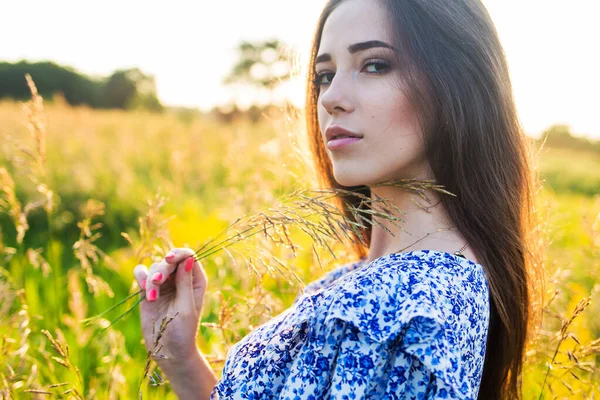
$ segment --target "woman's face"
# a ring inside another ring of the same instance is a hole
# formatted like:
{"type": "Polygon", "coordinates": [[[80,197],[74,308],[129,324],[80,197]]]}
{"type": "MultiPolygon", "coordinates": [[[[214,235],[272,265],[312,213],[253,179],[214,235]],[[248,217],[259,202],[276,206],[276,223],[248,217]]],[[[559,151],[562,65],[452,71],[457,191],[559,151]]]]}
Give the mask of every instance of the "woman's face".
{"type": "Polygon", "coordinates": [[[388,27],[384,11],[376,0],[346,0],[333,11],[326,21],[322,34],[316,66],[316,84],[320,90],[318,100],[318,118],[325,145],[333,166],[335,180],[343,186],[368,185],[393,179],[414,178],[431,178],[427,162],[424,157],[422,136],[417,126],[416,115],[406,96],[406,92],[399,69],[393,63],[395,50],[386,47],[392,44],[392,36],[388,27]],[[328,142],[325,130],[335,125],[359,135],[360,139],[343,139],[328,142]]]}

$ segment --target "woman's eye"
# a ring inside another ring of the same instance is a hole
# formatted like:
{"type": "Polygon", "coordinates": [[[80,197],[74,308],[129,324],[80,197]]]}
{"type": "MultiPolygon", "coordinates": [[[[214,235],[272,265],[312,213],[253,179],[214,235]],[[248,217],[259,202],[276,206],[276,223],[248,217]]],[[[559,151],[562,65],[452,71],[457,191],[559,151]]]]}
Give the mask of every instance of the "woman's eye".
{"type": "Polygon", "coordinates": [[[367,68],[372,66],[377,67],[367,72],[372,73],[381,73],[388,69],[390,65],[389,64],[388,62],[380,60],[373,60],[371,61],[367,61],[365,64],[365,69],[369,69],[367,68]],[[379,70],[376,69],[379,68],[379,70]]]}
{"type": "MultiPolygon", "coordinates": [[[[390,67],[390,63],[386,61],[380,60],[372,60],[365,63],[363,68],[367,72],[371,74],[380,74],[386,72],[390,67]],[[373,66],[374,68],[369,69],[373,66]]],[[[335,74],[331,73],[321,72],[323,73],[317,73],[313,83],[318,86],[330,84],[332,79],[335,74]]]]}
{"type": "Polygon", "coordinates": [[[335,75],[331,73],[318,73],[313,81],[313,83],[320,86],[321,85],[330,84],[333,77],[328,81],[324,81],[325,78],[330,75],[335,75]]]}

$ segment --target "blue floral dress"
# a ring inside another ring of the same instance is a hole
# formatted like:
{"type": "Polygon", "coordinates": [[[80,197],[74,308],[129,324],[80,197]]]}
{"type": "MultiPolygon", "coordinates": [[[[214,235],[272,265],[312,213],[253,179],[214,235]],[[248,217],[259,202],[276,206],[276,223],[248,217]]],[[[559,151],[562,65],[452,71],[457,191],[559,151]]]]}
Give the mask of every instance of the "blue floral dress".
{"type": "Polygon", "coordinates": [[[482,266],[453,254],[430,249],[387,255],[366,263],[364,259],[338,267],[320,279],[308,284],[289,309],[255,329],[229,349],[221,378],[211,393],[212,399],[477,399],[483,369],[489,319],[489,288],[482,266]]]}

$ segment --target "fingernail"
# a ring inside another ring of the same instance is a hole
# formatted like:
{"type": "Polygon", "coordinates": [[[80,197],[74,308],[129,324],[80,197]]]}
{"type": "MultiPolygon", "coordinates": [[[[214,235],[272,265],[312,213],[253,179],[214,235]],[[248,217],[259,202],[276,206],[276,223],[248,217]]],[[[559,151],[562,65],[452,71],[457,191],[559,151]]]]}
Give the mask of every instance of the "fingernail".
{"type": "Polygon", "coordinates": [[[172,252],[170,252],[163,258],[168,261],[172,260],[175,256],[176,255],[172,252]]]}
{"type": "Polygon", "coordinates": [[[191,271],[192,267],[193,267],[194,259],[195,258],[191,257],[186,260],[185,271],[187,272],[191,271]]]}
{"type": "Polygon", "coordinates": [[[159,282],[161,281],[163,276],[162,273],[158,272],[157,272],[153,275],[152,280],[154,282],[159,282]]]}
{"type": "Polygon", "coordinates": [[[155,301],[157,297],[157,293],[155,289],[153,288],[154,289],[150,289],[147,293],[147,297],[148,301],[155,301]]]}
{"type": "Polygon", "coordinates": [[[146,279],[143,279],[141,282],[141,287],[144,291],[146,288],[146,279]]]}

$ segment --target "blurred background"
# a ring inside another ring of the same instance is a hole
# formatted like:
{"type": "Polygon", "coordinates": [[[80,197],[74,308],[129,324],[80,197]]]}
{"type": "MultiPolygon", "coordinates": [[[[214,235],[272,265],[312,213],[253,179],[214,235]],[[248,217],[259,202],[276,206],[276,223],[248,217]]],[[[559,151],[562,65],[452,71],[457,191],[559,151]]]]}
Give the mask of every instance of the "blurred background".
{"type": "MultiPolygon", "coordinates": [[[[304,103],[304,76],[310,39],[324,0],[270,0],[215,2],[185,1],[54,1],[0,2],[0,323],[0,398],[175,398],[142,346],[135,297],[123,305],[133,308],[130,316],[102,331],[124,309],[105,315],[99,324],[85,325],[80,320],[99,314],[137,290],[131,271],[137,263],[150,264],[173,246],[198,248],[239,217],[266,209],[294,190],[314,187],[314,173],[307,151],[302,120],[297,118],[304,103]]],[[[526,398],[591,398],[599,394],[600,298],[600,29],[598,0],[484,0],[506,51],[520,120],[532,142],[542,186],[537,201],[546,248],[545,269],[548,277],[542,329],[529,346],[524,380],[526,398]]],[[[202,260],[210,283],[198,343],[218,373],[229,347],[253,328],[289,307],[304,284],[352,257],[346,246],[331,244],[335,254],[312,247],[310,238],[291,230],[298,251],[256,237],[202,260]]]]}
{"type": "MultiPolygon", "coordinates": [[[[2,97],[27,96],[27,89],[23,79],[13,79],[7,72],[36,68],[38,88],[44,96],[62,92],[70,104],[86,104],[96,107],[131,107],[135,104],[124,89],[115,94],[112,86],[120,86],[120,79],[132,80],[140,92],[151,92],[156,99],[137,100],[148,107],[190,107],[206,112],[216,107],[234,104],[245,109],[254,104],[267,104],[287,99],[297,106],[303,105],[303,86],[301,78],[289,83],[289,72],[285,65],[296,60],[299,67],[304,67],[309,41],[324,0],[305,0],[301,2],[267,0],[205,3],[189,1],[174,1],[168,8],[159,2],[109,0],[101,3],[60,0],[50,2],[33,0],[28,2],[7,2],[0,7],[5,19],[0,27],[3,43],[0,55],[2,62],[2,97]],[[111,98],[101,97],[101,87],[112,93],[111,98]],[[282,82],[271,82],[278,77],[282,82]]],[[[530,135],[538,136],[552,125],[565,124],[574,135],[600,138],[600,121],[595,116],[600,104],[597,95],[600,91],[600,57],[597,50],[600,27],[596,22],[600,6],[597,1],[484,0],[496,25],[510,64],[516,100],[524,127],[530,135]]]]}

